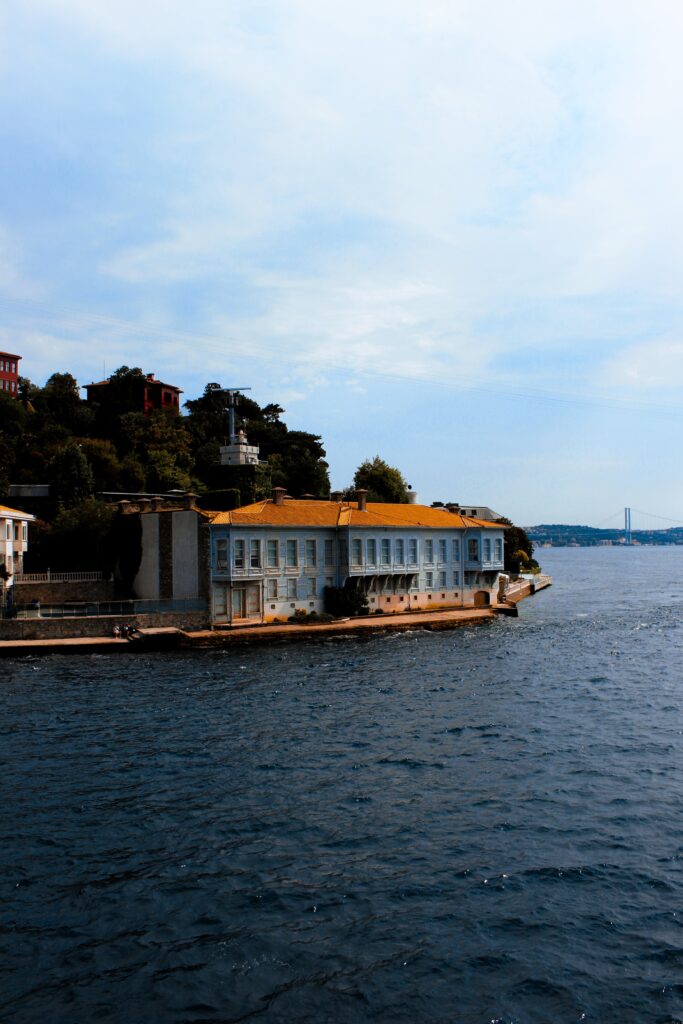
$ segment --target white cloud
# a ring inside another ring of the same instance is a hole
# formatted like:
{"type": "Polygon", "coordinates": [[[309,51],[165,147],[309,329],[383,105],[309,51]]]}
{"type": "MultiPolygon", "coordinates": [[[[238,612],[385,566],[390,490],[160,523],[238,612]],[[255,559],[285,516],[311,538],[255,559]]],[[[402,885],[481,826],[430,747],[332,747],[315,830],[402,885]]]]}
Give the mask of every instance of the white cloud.
{"type": "Polygon", "coordinates": [[[605,385],[615,388],[626,393],[669,392],[680,394],[680,390],[683,386],[683,340],[659,340],[639,343],[622,351],[605,365],[602,372],[602,379],[605,385]]]}

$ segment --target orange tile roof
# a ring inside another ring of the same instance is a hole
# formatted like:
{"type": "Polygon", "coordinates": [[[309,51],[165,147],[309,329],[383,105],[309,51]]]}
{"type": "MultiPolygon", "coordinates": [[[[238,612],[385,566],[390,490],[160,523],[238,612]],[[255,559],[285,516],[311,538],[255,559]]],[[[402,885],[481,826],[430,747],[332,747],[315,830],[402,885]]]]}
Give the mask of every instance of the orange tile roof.
{"type": "Polygon", "coordinates": [[[444,509],[408,504],[368,503],[365,511],[360,511],[356,502],[341,502],[286,499],[279,506],[269,499],[228,512],[211,513],[211,523],[217,525],[292,526],[334,528],[338,526],[392,528],[429,528],[433,529],[476,528],[501,528],[500,524],[451,513],[444,509]]]}
{"type": "Polygon", "coordinates": [[[7,515],[19,517],[32,521],[36,517],[28,513],[5,506],[0,504],[0,516],[7,515]]]}

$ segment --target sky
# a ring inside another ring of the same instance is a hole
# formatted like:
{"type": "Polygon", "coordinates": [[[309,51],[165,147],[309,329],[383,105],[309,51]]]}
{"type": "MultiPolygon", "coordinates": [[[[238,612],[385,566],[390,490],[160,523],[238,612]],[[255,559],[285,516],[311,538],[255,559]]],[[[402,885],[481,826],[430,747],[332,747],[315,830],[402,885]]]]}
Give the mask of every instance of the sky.
{"type": "Polygon", "coordinates": [[[252,388],[252,398],[283,405],[288,426],[322,435],[334,487],[347,486],[359,462],[378,454],[400,469],[423,500],[485,503],[521,523],[604,523],[626,506],[683,521],[683,478],[680,455],[683,418],[683,61],[683,5],[663,0],[336,0],[3,0],[0,14],[0,348],[23,355],[22,372],[37,384],[62,371],[87,384],[122,365],[139,366],[196,397],[209,381],[252,388]]]}

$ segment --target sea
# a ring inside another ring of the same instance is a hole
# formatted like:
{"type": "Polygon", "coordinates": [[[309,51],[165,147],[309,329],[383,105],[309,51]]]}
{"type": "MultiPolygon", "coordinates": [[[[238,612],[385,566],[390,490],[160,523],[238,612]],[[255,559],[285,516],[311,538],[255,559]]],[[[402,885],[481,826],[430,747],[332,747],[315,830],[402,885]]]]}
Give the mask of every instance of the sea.
{"type": "Polygon", "coordinates": [[[29,658],[0,661],[0,1021],[15,1024],[206,1024],[210,1022],[520,1024],[578,1022],[668,1024],[683,1020],[683,547],[541,549],[539,557],[554,586],[521,604],[519,615],[441,633],[415,632],[262,647],[177,654],[29,658]]]}

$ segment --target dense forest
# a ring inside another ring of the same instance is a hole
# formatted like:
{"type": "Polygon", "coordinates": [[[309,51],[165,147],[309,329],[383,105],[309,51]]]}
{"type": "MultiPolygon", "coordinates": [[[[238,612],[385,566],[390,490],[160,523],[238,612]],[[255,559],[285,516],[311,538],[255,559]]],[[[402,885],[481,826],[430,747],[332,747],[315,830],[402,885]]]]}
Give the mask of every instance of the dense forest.
{"type": "Polygon", "coordinates": [[[38,510],[41,522],[33,531],[27,564],[49,564],[53,568],[108,568],[113,507],[102,499],[102,492],[144,492],[160,494],[178,490],[207,494],[231,489],[232,505],[266,495],[271,486],[283,486],[294,497],[305,493],[327,498],[330,488],[327,463],[320,436],[288,429],[282,418],[284,410],[275,403],[262,406],[246,396],[240,396],[237,414],[237,427],[244,429],[250,443],[257,445],[266,464],[259,477],[263,493],[240,494],[227,468],[220,465],[220,447],[226,443],[229,430],[224,393],[216,384],[208,384],[200,397],[186,403],[183,417],[162,409],[143,414],[141,396],[146,377],[141,369],[124,367],[115,372],[94,403],[82,399],[77,381],[70,373],[54,373],[42,388],[21,377],[19,400],[0,391],[0,501],[9,505],[9,484],[49,484],[51,497],[38,510]]]}

